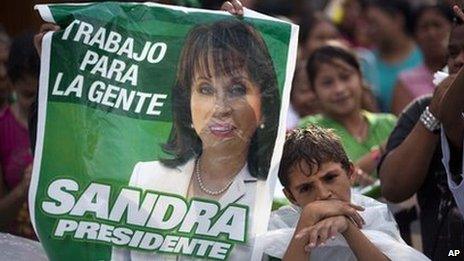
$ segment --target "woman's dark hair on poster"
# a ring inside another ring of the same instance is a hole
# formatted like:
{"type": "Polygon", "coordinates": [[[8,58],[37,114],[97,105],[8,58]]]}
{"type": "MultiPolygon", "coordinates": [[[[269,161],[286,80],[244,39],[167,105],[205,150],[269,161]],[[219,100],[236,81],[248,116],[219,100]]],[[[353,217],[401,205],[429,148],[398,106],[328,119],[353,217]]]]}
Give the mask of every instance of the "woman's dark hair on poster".
{"type": "Polygon", "coordinates": [[[266,180],[277,133],[279,120],[280,102],[276,75],[272,60],[265,43],[261,36],[249,25],[237,20],[224,20],[215,23],[197,26],[190,31],[181,54],[176,80],[172,93],[172,103],[173,125],[168,141],[164,146],[164,151],[175,158],[162,160],[163,164],[170,167],[175,167],[183,164],[193,157],[198,157],[202,151],[202,142],[192,126],[191,107],[191,89],[196,70],[215,75],[230,74],[238,69],[243,69],[248,72],[251,79],[261,90],[261,106],[264,128],[257,128],[251,140],[248,156],[248,167],[251,175],[266,180]]]}

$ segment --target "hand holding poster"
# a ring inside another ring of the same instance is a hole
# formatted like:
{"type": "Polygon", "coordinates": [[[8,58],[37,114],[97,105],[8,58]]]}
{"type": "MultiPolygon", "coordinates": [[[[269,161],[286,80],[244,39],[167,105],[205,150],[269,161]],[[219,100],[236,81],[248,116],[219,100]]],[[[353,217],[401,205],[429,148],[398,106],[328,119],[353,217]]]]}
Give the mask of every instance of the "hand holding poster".
{"type": "Polygon", "coordinates": [[[50,259],[111,259],[115,260],[170,259],[174,257],[243,260],[258,258],[260,253],[253,253],[254,237],[265,230],[268,221],[274,184],[285,131],[284,118],[295,59],[297,26],[247,11],[242,19],[220,12],[167,6],[155,4],[103,3],[78,5],[37,5],[44,21],[57,23],[63,30],[45,35],[43,42],[39,102],[39,120],[35,164],[30,196],[31,213],[35,228],[50,259]]]}

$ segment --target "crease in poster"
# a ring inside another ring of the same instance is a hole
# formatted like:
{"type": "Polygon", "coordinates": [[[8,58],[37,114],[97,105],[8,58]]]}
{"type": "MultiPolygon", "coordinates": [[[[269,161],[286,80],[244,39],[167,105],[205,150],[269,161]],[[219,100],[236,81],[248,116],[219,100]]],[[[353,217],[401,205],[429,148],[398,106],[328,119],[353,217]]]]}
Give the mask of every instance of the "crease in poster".
{"type": "Polygon", "coordinates": [[[243,19],[222,12],[151,4],[106,2],[94,4],[56,4],[35,6],[45,21],[57,23],[62,29],[46,35],[43,41],[39,96],[39,116],[36,154],[29,198],[33,223],[50,260],[76,259],[95,260],[198,259],[243,260],[258,259],[261,253],[254,253],[255,237],[264,232],[269,218],[272,197],[285,131],[284,122],[295,61],[297,26],[246,10],[243,19]]]}

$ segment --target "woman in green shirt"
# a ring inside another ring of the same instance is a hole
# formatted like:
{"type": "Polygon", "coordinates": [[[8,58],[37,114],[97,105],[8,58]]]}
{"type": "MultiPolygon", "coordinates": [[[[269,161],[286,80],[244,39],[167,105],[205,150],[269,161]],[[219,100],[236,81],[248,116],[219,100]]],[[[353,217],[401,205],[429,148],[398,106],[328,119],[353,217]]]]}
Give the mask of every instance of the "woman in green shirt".
{"type": "Polygon", "coordinates": [[[363,110],[361,106],[361,100],[363,89],[363,84],[360,66],[355,56],[349,51],[341,47],[325,46],[316,50],[310,57],[306,66],[310,84],[320,104],[321,113],[313,116],[308,116],[300,121],[299,126],[304,127],[311,124],[333,129],[340,136],[343,146],[351,160],[358,167],[357,178],[360,185],[368,185],[374,182],[375,170],[377,162],[380,157],[384,144],[396,123],[395,115],[380,113],[373,113],[363,110]]]}

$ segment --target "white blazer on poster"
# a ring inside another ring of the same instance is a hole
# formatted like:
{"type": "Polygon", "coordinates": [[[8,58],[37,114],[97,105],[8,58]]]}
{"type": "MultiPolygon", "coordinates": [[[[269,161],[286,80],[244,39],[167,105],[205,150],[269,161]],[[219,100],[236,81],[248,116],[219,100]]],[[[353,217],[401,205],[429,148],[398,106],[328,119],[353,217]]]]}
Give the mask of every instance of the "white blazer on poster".
{"type": "MultiPolygon", "coordinates": [[[[195,159],[191,159],[183,165],[174,168],[166,167],[160,161],[139,162],[135,165],[130,179],[129,186],[154,191],[178,195],[187,198],[188,188],[194,172],[195,164],[195,159]]],[[[231,185],[222,197],[218,201],[222,209],[230,204],[238,204],[248,206],[249,210],[248,215],[248,229],[247,234],[248,242],[245,244],[235,244],[229,257],[229,260],[250,260],[252,253],[254,241],[254,236],[252,220],[254,209],[256,191],[256,187],[258,180],[250,175],[247,164],[246,164],[235,177],[231,185]]],[[[199,260],[201,259],[179,255],[160,254],[155,252],[151,253],[142,251],[136,251],[120,248],[113,248],[112,255],[112,260],[119,261],[125,261],[130,260],[134,261],[143,260],[199,260]]]]}

